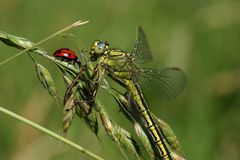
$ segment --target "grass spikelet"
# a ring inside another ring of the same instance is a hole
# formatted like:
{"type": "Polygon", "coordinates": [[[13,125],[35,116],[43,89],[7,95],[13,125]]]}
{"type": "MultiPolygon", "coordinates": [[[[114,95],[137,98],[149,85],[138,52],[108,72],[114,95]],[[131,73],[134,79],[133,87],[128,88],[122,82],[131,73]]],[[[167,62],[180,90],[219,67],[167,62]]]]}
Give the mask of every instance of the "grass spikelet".
{"type": "MultiPolygon", "coordinates": [[[[21,49],[22,50],[30,48],[36,44],[32,42],[26,38],[18,36],[13,35],[3,32],[0,31],[0,40],[4,43],[9,46],[14,47],[18,49],[21,49]]],[[[34,52],[41,55],[47,55],[47,52],[46,52],[38,47],[36,47],[29,50],[32,52],[34,52]]]]}
{"type": "Polygon", "coordinates": [[[73,119],[73,117],[75,113],[75,106],[74,95],[71,95],[71,98],[70,96],[68,100],[65,104],[63,110],[64,117],[63,120],[63,132],[66,134],[70,126],[73,119]]]}
{"type": "Polygon", "coordinates": [[[180,143],[179,145],[179,141],[178,141],[176,136],[171,127],[164,121],[152,114],[158,127],[160,127],[161,128],[164,135],[168,144],[169,144],[172,149],[173,150],[179,153],[182,153],[180,143]]]}
{"type": "Polygon", "coordinates": [[[128,158],[126,157],[128,157],[122,149],[123,148],[130,153],[134,155],[139,159],[140,159],[141,153],[139,148],[136,142],[133,138],[130,133],[114,123],[101,106],[98,106],[98,109],[101,120],[106,132],[110,138],[118,144],[120,149],[127,160],[128,158]]]}
{"type": "Polygon", "coordinates": [[[172,157],[173,155],[174,160],[185,160],[185,158],[184,158],[175,152],[172,152],[172,157]]]}
{"type": "Polygon", "coordinates": [[[155,156],[155,154],[152,148],[151,143],[150,143],[148,138],[147,136],[141,127],[138,123],[135,123],[134,126],[135,131],[140,141],[151,157],[154,158],[155,156]]]}
{"type": "Polygon", "coordinates": [[[61,102],[57,93],[57,89],[56,88],[53,80],[51,75],[47,69],[43,66],[41,64],[37,63],[34,60],[36,70],[37,76],[39,80],[43,86],[53,98],[60,106],[61,104],[61,102]]]}
{"type": "Polygon", "coordinates": [[[140,159],[141,153],[140,149],[136,141],[131,135],[129,132],[117,125],[115,125],[115,131],[116,129],[115,136],[116,136],[118,140],[120,145],[126,150],[130,153],[135,155],[138,159],[140,159]]]}
{"type": "Polygon", "coordinates": [[[97,112],[93,109],[92,108],[88,114],[85,113],[87,112],[83,112],[84,110],[82,108],[78,107],[76,109],[76,113],[80,118],[82,115],[82,118],[89,129],[98,137],[99,125],[96,113],[97,112]],[[79,113],[80,112],[82,113],[79,113]]]}
{"type": "Polygon", "coordinates": [[[20,49],[25,49],[33,46],[35,44],[33,43],[27,39],[25,38],[12,35],[0,31],[0,37],[1,41],[7,45],[20,49]]]}

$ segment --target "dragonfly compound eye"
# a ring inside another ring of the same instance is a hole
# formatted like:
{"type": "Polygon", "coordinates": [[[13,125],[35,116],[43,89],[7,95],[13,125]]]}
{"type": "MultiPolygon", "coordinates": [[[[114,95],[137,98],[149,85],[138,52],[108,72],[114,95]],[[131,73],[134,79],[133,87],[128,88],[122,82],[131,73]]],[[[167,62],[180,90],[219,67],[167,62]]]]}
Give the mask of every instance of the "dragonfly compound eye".
{"type": "Polygon", "coordinates": [[[109,46],[107,42],[104,42],[96,40],[95,42],[94,40],[94,42],[91,49],[91,54],[90,52],[91,56],[92,61],[93,60],[99,57],[107,51],[108,47],[109,46]]]}

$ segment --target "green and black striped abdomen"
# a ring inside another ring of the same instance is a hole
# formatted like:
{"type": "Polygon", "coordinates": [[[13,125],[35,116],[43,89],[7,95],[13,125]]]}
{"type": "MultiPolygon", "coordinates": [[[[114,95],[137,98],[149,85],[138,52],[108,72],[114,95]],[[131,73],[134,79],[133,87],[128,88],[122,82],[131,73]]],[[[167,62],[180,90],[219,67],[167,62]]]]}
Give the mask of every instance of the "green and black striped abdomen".
{"type": "Polygon", "coordinates": [[[148,106],[143,96],[143,94],[138,84],[131,81],[128,82],[129,91],[132,95],[131,96],[134,100],[136,105],[135,106],[139,115],[141,116],[142,123],[146,124],[143,126],[147,127],[147,130],[151,137],[151,139],[155,145],[155,146],[159,152],[160,156],[165,160],[170,160],[174,159],[172,158],[169,150],[167,147],[166,143],[164,142],[164,138],[160,130],[155,123],[155,122],[148,108],[148,106]]]}

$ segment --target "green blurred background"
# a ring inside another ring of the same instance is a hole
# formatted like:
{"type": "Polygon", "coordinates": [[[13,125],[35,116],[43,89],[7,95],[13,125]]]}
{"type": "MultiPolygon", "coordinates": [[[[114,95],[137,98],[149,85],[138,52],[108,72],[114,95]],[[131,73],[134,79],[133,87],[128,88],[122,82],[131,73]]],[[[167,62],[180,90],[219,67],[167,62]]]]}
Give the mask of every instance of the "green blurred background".
{"type": "MultiPolygon", "coordinates": [[[[11,34],[25,37],[35,42],[39,41],[54,32],[78,20],[90,20],[90,23],[72,31],[76,37],[66,39],[61,37],[49,41],[41,45],[46,50],[50,53],[61,47],[78,48],[89,48],[93,40],[98,39],[107,40],[113,46],[129,51],[135,39],[137,26],[141,24],[147,35],[154,58],[150,66],[154,68],[162,68],[172,66],[178,66],[186,72],[188,79],[188,86],[175,102],[166,102],[160,101],[148,94],[148,100],[152,106],[151,110],[158,116],[170,124],[178,137],[187,159],[198,160],[224,160],[228,159],[235,160],[240,159],[240,46],[240,2],[236,0],[204,0],[200,1],[184,0],[180,1],[156,0],[121,0],[117,1],[107,0],[90,0],[54,1],[44,0],[40,1],[24,0],[0,0],[0,30],[11,34]]],[[[32,62],[26,55],[23,55],[0,67],[0,105],[40,124],[61,135],[62,111],[54,102],[38,81],[32,62]]],[[[44,160],[91,159],[77,151],[7,116],[0,114],[0,160],[44,160]]],[[[116,144],[110,140],[101,126],[100,133],[101,143],[79,118],[76,116],[67,137],[77,143],[106,159],[124,159],[116,144]]],[[[132,124],[120,113],[117,105],[108,94],[102,91],[99,98],[114,121],[134,134],[132,124]]],[[[56,66],[39,57],[38,61],[49,69],[62,95],[64,91],[64,84],[56,66]]],[[[6,46],[1,42],[0,62],[15,54],[19,51],[6,46]]]]}

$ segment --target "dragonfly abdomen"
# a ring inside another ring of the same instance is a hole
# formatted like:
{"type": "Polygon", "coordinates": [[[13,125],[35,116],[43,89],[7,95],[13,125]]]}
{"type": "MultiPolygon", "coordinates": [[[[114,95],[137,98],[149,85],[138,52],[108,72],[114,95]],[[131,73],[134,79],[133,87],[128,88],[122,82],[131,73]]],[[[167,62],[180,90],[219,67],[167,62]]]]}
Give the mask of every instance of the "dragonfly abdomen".
{"type": "Polygon", "coordinates": [[[163,136],[159,130],[159,129],[155,123],[155,122],[152,117],[150,112],[148,108],[140,113],[142,116],[148,129],[148,131],[150,134],[153,140],[153,142],[157,147],[161,155],[160,156],[165,160],[172,160],[170,153],[170,152],[167,147],[164,141],[164,140],[163,136]]]}
{"type": "Polygon", "coordinates": [[[133,94],[132,97],[134,99],[138,113],[146,127],[147,127],[147,131],[148,131],[150,135],[152,140],[156,147],[159,151],[161,158],[165,160],[172,160],[172,158],[170,152],[165,143],[164,140],[162,133],[161,134],[160,130],[155,123],[155,122],[149,110],[147,103],[144,98],[141,90],[139,85],[138,84],[131,81],[130,81],[128,86],[131,93],[133,94]]]}

